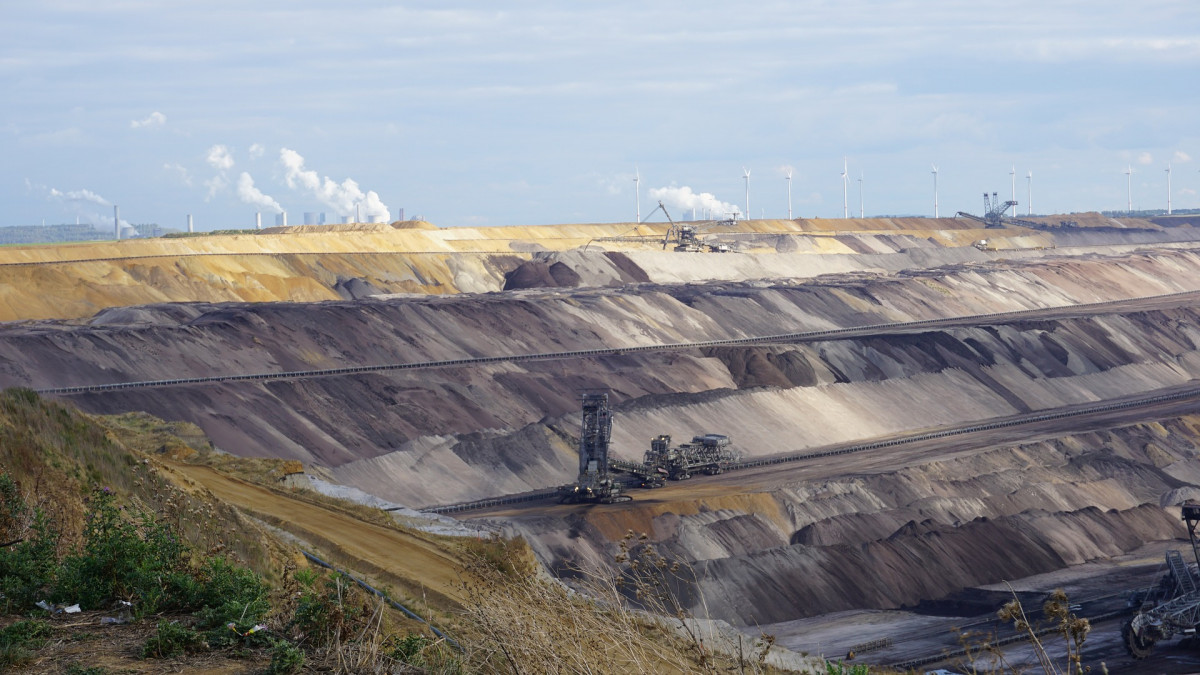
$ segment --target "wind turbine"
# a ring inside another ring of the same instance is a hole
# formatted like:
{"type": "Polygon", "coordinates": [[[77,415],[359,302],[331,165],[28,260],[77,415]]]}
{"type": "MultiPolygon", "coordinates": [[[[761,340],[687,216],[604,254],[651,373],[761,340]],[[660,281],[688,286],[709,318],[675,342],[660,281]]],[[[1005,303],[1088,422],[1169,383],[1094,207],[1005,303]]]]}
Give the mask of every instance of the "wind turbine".
{"type": "Polygon", "coordinates": [[[844,219],[848,219],[848,166],[846,158],[844,156],[844,166],[843,171],[841,174],[844,190],[844,219]]]}
{"type": "Polygon", "coordinates": [[[1013,164],[1010,170],[1010,174],[1012,185],[1012,197],[1011,201],[1014,201],[1013,211],[1014,218],[1017,214],[1016,206],[1015,205],[1016,201],[1015,188],[1015,164],[1013,164]]]}
{"type": "Polygon", "coordinates": [[[785,170],[785,180],[787,181],[788,201],[788,219],[792,220],[793,217],[792,212],[792,201],[791,182],[793,175],[793,170],[789,168],[785,170]]]}
{"type": "Polygon", "coordinates": [[[751,219],[750,210],[749,185],[750,170],[743,167],[745,186],[746,217],[747,219],[751,219]]]}
{"type": "Polygon", "coordinates": [[[860,219],[864,219],[863,185],[864,175],[860,169],[860,178],[858,179],[860,198],[860,219]]]}
{"type": "Polygon", "coordinates": [[[933,177],[934,191],[934,202],[935,212],[934,217],[936,220],[939,216],[938,211],[938,168],[935,164],[931,164],[933,177]]]}
{"type": "Polygon", "coordinates": [[[635,167],[635,176],[633,180],[635,184],[635,199],[636,205],[637,223],[641,223],[640,208],[640,170],[635,167]]]}
{"type": "Polygon", "coordinates": [[[1032,184],[1032,171],[1030,170],[1027,174],[1027,215],[1032,215],[1031,182],[1032,184]]]}
{"type": "Polygon", "coordinates": [[[1132,208],[1131,177],[1133,173],[1131,165],[1128,165],[1125,173],[1127,176],[1127,212],[1131,214],[1132,212],[1132,208]]]}
{"type": "Polygon", "coordinates": [[[1167,215],[1172,215],[1171,192],[1171,176],[1172,168],[1169,162],[1166,170],[1167,176],[1167,215]]]}

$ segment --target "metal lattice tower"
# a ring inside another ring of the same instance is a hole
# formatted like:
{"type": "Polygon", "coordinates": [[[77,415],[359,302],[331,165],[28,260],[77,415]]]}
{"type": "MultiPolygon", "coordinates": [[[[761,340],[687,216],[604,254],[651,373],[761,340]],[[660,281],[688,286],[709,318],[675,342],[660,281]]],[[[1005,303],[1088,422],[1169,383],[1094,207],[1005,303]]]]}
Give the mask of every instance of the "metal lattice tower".
{"type": "Polygon", "coordinates": [[[612,426],[612,415],[608,406],[608,393],[591,393],[582,395],[582,418],[579,448],[579,474],[577,484],[564,488],[563,502],[578,502],[593,501],[603,503],[612,503],[631,500],[629,496],[622,494],[622,483],[613,480],[610,468],[609,454],[612,426]]]}
{"type": "Polygon", "coordinates": [[[608,455],[612,424],[612,419],[608,404],[608,394],[585,394],[582,398],[582,422],[579,452],[580,465],[579,476],[580,484],[595,484],[597,480],[608,477],[608,455]]]}

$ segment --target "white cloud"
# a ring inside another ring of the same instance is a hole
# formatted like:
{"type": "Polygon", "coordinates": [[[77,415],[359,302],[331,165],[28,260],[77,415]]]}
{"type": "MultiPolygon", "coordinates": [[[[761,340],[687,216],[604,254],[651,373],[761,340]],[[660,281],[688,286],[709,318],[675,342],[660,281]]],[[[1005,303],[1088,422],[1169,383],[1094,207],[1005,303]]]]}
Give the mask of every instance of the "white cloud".
{"type": "Polygon", "coordinates": [[[1144,165],[1149,165],[1153,163],[1153,156],[1148,152],[1144,152],[1137,156],[1137,163],[1144,165]]]}
{"type": "Polygon", "coordinates": [[[206,157],[206,161],[214,168],[222,171],[230,169],[234,166],[234,161],[227,147],[219,144],[211,147],[208,151],[206,157]]]}
{"type": "Polygon", "coordinates": [[[253,143],[250,147],[248,152],[250,159],[254,160],[262,157],[265,153],[265,149],[263,145],[258,143],[253,143]]]}
{"type": "Polygon", "coordinates": [[[165,125],[166,121],[166,116],[160,112],[154,111],[149,116],[142,120],[132,120],[129,127],[135,129],[142,128],[160,127],[165,125]]]}
{"type": "Polygon", "coordinates": [[[1190,161],[1191,157],[1186,153],[1182,151],[1176,151],[1173,156],[1173,161],[1177,163],[1185,163],[1190,161]]]}

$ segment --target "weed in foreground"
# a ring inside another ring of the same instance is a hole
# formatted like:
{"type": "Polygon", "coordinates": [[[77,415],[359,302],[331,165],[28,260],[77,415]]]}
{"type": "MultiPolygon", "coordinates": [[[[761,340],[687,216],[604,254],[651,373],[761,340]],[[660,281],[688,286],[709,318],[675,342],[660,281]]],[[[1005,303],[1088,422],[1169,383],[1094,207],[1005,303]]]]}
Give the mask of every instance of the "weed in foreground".
{"type": "MultiPolygon", "coordinates": [[[[1012,622],[1017,633],[1026,636],[1044,675],[1081,675],[1092,670],[1082,664],[1082,648],[1091,629],[1090,621],[1071,612],[1068,596],[1062,589],[1054,589],[1043,603],[1043,615],[1050,623],[1045,626],[1038,626],[1030,620],[1016,595],[997,612],[998,619],[1005,622],[1012,622]],[[1054,633],[1062,638],[1065,648],[1065,661],[1061,668],[1054,662],[1040,636],[1054,633]]],[[[958,665],[971,675],[983,673],[1018,673],[1024,671],[1008,662],[995,635],[984,637],[973,634],[961,634],[960,639],[964,648],[964,661],[958,665]]],[[[1108,673],[1106,664],[1100,663],[1101,672],[1108,673]]]]}
{"type": "Polygon", "coordinates": [[[52,631],[49,622],[38,620],[16,622],[0,630],[0,666],[16,666],[26,664],[31,658],[33,653],[43,645],[52,631]]]}
{"type": "Polygon", "coordinates": [[[278,640],[271,649],[271,659],[268,669],[269,675],[289,675],[297,672],[304,666],[305,660],[304,652],[297,646],[286,640],[278,640]]]}
{"type": "Polygon", "coordinates": [[[147,640],[143,646],[141,654],[143,658],[151,658],[166,659],[186,653],[193,653],[208,649],[201,634],[175,621],[160,620],[157,627],[157,632],[147,640]]]}

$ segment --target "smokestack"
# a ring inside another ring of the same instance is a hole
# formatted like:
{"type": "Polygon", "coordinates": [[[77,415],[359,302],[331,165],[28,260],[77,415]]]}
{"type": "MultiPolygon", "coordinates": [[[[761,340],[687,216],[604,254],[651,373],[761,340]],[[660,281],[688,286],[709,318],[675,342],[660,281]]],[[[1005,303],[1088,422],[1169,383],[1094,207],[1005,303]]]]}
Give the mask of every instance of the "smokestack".
{"type": "Polygon", "coordinates": [[[190,213],[187,216],[187,233],[194,233],[193,221],[193,217],[190,213]]]}
{"type": "Polygon", "coordinates": [[[256,212],[256,229],[261,230],[261,212],[256,212]]]}
{"type": "Polygon", "coordinates": [[[287,227],[287,212],[283,211],[281,215],[282,215],[282,225],[283,227],[287,227]]]}
{"type": "Polygon", "coordinates": [[[361,222],[360,219],[359,210],[359,206],[356,202],[355,209],[355,223],[361,222]]]}
{"type": "Polygon", "coordinates": [[[115,236],[117,240],[121,240],[121,233],[119,215],[119,206],[114,204],[114,222],[115,236]]]}

